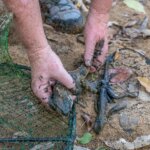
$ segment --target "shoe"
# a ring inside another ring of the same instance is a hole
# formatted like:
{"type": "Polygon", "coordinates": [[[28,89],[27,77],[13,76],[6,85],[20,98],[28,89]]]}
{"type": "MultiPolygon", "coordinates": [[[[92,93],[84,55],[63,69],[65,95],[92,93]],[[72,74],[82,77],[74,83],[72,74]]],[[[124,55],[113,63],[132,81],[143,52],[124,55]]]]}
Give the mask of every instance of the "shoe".
{"type": "Polygon", "coordinates": [[[83,17],[81,13],[74,5],[70,0],[55,0],[55,2],[54,2],[51,0],[44,0],[43,4],[47,7],[47,14],[45,16],[45,20],[47,24],[51,25],[56,29],[62,32],[69,33],[77,33],[81,32],[84,26],[84,21],[83,17]]]}

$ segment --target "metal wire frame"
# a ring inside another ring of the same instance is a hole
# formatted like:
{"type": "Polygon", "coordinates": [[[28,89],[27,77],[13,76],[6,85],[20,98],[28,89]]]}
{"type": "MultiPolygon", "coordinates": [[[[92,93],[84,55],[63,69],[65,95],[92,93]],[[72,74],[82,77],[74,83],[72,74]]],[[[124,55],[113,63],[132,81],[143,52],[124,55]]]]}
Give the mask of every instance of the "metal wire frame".
{"type": "MultiPolygon", "coordinates": [[[[65,149],[63,150],[72,150],[73,148],[74,142],[76,135],[76,116],[75,107],[74,105],[72,111],[70,114],[68,118],[68,128],[67,135],[63,136],[45,137],[21,137],[17,138],[11,137],[13,138],[7,137],[0,137],[0,144],[15,143],[26,143],[47,142],[53,142],[58,143],[62,142],[65,143],[65,149]]],[[[0,67],[5,66],[11,67],[13,72],[13,68],[17,68],[19,70],[30,71],[30,68],[28,67],[16,64],[12,64],[12,60],[8,52],[8,38],[9,26],[12,19],[12,14],[8,14],[1,17],[0,18],[0,48],[3,55],[2,58],[4,57],[5,58],[3,59],[7,61],[1,62],[0,67]],[[7,60],[6,59],[6,55],[8,57],[7,60]]],[[[13,109],[13,105],[9,106],[9,110],[13,109]]],[[[11,99],[11,95],[6,95],[6,97],[11,99]]],[[[17,113],[15,114],[19,115],[16,117],[20,117],[21,114],[17,113]]],[[[8,115],[12,113],[14,113],[10,111],[8,111],[8,115]]],[[[15,95],[21,94],[17,91],[16,92],[17,94],[15,95]]],[[[20,122],[21,124],[21,120],[19,120],[20,122]]],[[[2,127],[1,130],[3,130],[2,127]]],[[[38,117],[37,120],[39,119],[38,117]]],[[[11,82],[11,79],[10,80],[11,82]]],[[[2,103],[1,104],[2,106],[2,103]]],[[[57,127],[57,124],[56,125],[57,127]]]]}
{"type": "MultiPolygon", "coordinates": [[[[66,136],[49,137],[39,137],[34,138],[34,137],[17,138],[11,137],[13,138],[4,138],[6,137],[0,138],[0,143],[24,143],[31,142],[29,143],[38,142],[61,142],[65,143],[66,147],[65,145],[65,150],[72,150],[73,148],[75,138],[76,134],[76,116],[75,107],[74,105],[72,111],[69,115],[68,120],[69,118],[68,125],[68,131],[66,136]]],[[[5,66],[11,67],[13,70],[13,67],[20,69],[19,70],[21,69],[30,71],[30,68],[20,65],[14,64],[14,67],[13,64],[2,63],[4,64],[0,64],[0,67],[5,66]]],[[[13,105],[12,107],[11,105],[9,109],[12,109],[13,105]]],[[[11,114],[13,113],[11,112],[7,112],[11,114]]],[[[57,127],[57,123],[56,121],[56,125],[57,127]]],[[[26,111],[25,113],[27,113],[26,111]]],[[[2,104],[3,106],[3,103],[2,104]]],[[[38,121],[38,118],[37,119],[38,121]]]]}

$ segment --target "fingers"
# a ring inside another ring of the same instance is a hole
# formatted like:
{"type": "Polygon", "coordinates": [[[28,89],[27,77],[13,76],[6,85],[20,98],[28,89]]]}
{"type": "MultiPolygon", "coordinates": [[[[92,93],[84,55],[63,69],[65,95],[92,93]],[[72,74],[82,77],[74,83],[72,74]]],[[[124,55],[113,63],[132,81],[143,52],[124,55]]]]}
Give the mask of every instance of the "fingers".
{"type": "Polygon", "coordinates": [[[47,105],[49,100],[50,95],[51,97],[52,92],[51,85],[49,83],[48,78],[46,81],[46,78],[44,83],[42,80],[42,82],[38,79],[33,79],[31,85],[32,89],[34,93],[44,105],[47,105]]]}
{"type": "Polygon", "coordinates": [[[74,89],[75,87],[75,83],[73,79],[69,73],[63,68],[64,69],[61,69],[57,75],[56,77],[55,75],[55,79],[59,81],[60,82],[69,89],[74,89]]]}
{"type": "Polygon", "coordinates": [[[93,40],[94,38],[92,35],[90,36],[84,36],[88,38],[85,39],[85,50],[84,57],[85,65],[87,66],[91,66],[92,64],[93,57],[96,43],[96,40],[93,40]]]}
{"type": "Polygon", "coordinates": [[[87,38],[85,40],[85,52],[84,57],[85,65],[89,67],[92,67],[92,71],[94,66],[95,69],[99,69],[104,63],[108,53],[108,44],[107,35],[106,38],[104,40],[103,48],[101,49],[97,49],[101,51],[99,53],[98,51],[96,52],[95,53],[96,49],[96,47],[97,41],[101,41],[100,40],[103,41],[103,39],[94,37],[91,35],[92,36],[87,36],[87,38]],[[98,38],[99,40],[97,40],[98,38]],[[95,55],[96,54],[96,57],[95,55]]]}
{"type": "Polygon", "coordinates": [[[101,67],[104,63],[106,59],[108,52],[108,42],[107,38],[105,38],[104,45],[101,51],[101,55],[98,55],[93,61],[93,66],[95,66],[97,68],[101,67]]]}

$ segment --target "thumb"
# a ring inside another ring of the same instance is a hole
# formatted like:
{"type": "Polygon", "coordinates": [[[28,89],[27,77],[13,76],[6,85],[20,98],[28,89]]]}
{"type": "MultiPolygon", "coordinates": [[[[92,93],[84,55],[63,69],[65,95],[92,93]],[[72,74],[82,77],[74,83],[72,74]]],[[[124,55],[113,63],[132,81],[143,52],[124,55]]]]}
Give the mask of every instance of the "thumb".
{"type": "Polygon", "coordinates": [[[88,36],[85,40],[85,50],[84,57],[85,65],[87,66],[91,66],[92,64],[93,57],[95,49],[96,41],[96,39],[95,41],[92,35],[90,36],[88,36]]]}
{"type": "Polygon", "coordinates": [[[73,79],[69,73],[63,68],[55,78],[56,80],[60,82],[69,89],[74,89],[75,87],[75,83],[73,79]]]}

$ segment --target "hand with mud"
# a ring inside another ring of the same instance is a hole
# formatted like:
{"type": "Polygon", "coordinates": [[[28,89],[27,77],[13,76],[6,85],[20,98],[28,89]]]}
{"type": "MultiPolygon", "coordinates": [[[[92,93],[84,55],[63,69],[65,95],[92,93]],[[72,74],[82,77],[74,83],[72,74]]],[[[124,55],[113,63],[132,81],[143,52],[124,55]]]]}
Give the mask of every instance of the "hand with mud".
{"type": "Polygon", "coordinates": [[[107,27],[109,16],[109,9],[110,11],[112,1],[110,0],[93,0],[91,6],[90,12],[88,16],[85,28],[84,37],[85,35],[85,51],[84,58],[86,66],[89,66],[95,70],[95,69],[99,69],[104,63],[108,52],[108,48],[107,31],[107,27]],[[99,49],[97,50],[95,49],[97,44],[100,44],[100,41],[103,45],[101,50],[99,49]]]}
{"type": "Polygon", "coordinates": [[[49,46],[44,49],[40,50],[38,50],[34,55],[30,55],[30,60],[32,71],[32,88],[35,95],[41,100],[43,104],[47,105],[49,101],[49,99],[52,93],[52,87],[55,83],[56,80],[63,84],[64,85],[69,89],[73,88],[75,85],[72,78],[67,72],[64,68],[58,56],[53,52],[49,46]]]}
{"type": "Polygon", "coordinates": [[[59,58],[52,50],[48,44],[48,42],[45,35],[43,27],[41,14],[40,10],[39,1],[37,0],[4,0],[4,2],[8,8],[14,15],[14,19],[17,29],[20,34],[23,44],[25,45],[31,66],[32,76],[32,88],[35,95],[45,104],[47,103],[49,99],[52,92],[51,86],[53,85],[55,79],[63,84],[68,88],[72,88],[75,86],[71,77],[64,68],[59,58]]]}

